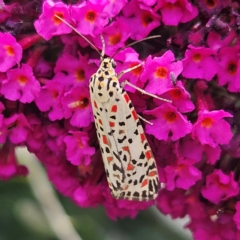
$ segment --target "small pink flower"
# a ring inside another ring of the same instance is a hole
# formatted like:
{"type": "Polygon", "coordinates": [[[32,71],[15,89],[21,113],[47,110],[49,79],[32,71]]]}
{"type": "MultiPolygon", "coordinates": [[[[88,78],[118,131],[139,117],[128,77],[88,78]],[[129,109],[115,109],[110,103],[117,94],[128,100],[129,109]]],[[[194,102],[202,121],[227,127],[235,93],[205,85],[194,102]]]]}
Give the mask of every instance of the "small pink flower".
{"type": "Polygon", "coordinates": [[[44,1],[43,6],[43,11],[38,20],[36,21],[35,21],[34,25],[38,34],[44,38],[44,39],[49,40],[54,36],[68,33],[72,32],[72,29],[55,16],[56,15],[57,15],[66,21],[70,23],[70,16],[68,7],[61,2],[54,3],[53,1],[44,1]]]}
{"type": "Polygon", "coordinates": [[[146,125],[146,133],[153,135],[158,139],[161,140],[166,140],[170,139],[173,141],[175,141],[191,132],[192,128],[192,124],[187,120],[187,118],[179,113],[175,107],[168,103],[164,103],[164,104],[152,110],[148,110],[144,111],[144,114],[151,115],[155,117],[155,119],[151,119],[150,121],[151,121],[153,125],[146,125]]]}
{"type": "Polygon", "coordinates": [[[198,15],[198,9],[186,0],[173,0],[175,1],[169,0],[160,0],[162,1],[158,1],[156,8],[156,9],[160,9],[160,11],[162,14],[162,20],[164,24],[169,25],[177,26],[180,23],[184,23],[190,21],[198,15]]]}
{"type": "Polygon", "coordinates": [[[197,169],[194,165],[195,161],[191,159],[185,159],[179,158],[174,165],[169,166],[171,165],[165,167],[164,169],[166,176],[167,181],[166,184],[166,189],[171,191],[175,188],[182,188],[186,190],[188,189],[192,186],[200,179],[202,175],[201,171],[197,169]]]}
{"type": "Polygon", "coordinates": [[[18,165],[17,158],[16,159],[14,144],[13,146],[10,142],[6,143],[1,147],[0,154],[0,179],[5,181],[8,180],[9,180],[14,177],[25,176],[28,174],[28,170],[25,166],[21,165],[18,165]]]}
{"type": "Polygon", "coordinates": [[[20,68],[8,70],[7,75],[7,79],[2,82],[1,92],[5,97],[6,98],[13,101],[18,100],[23,103],[29,103],[35,100],[35,98],[39,95],[40,89],[40,84],[33,74],[33,71],[31,67],[26,64],[22,64],[22,67],[20,68]]]}
{"type": "MultiPolygon", "coordinates": [[[[178,81],[176,85],[176,86],[169,88],[165,93],[161,94],[161,97],[167,99],[171,100],[173,105],[178,108],[179,111],[183,113],[193,111],[195,107],[192,101],[191,100],[191,96],[184,87],[181,81],[178,81]]],[[[154,99],[158,106],[160,101],[161,100],[154,99]]]]}
{"type": "Polygon", "coordinates": [[[11,117],[7,118],[4,119],[4,124],[10,128],[9,132],[8,133],[9,140],[14,144],[22,144],[26,141],[28,134],[28,132],[32,130],[32,129],[26,117],[21,113],[19,114],[13,114],[11,117]]]}
{"type": "Polygon", "coordinates": [[[69,133],[73,135],[69,135],[64,138],[64,141],[66,145],[66,154],[68,161],[69,161],[74,165],[84,164],[85,165],[89,165],[91,161],[91,157],[95,152],[95,148],[88,146],[89,138],[87,134],[88,133],[78,131],[74,132],[72,131],[69,133]]]}
{"type": "Polygon", "coordinates": [[[159,26],[160,26],[160,22],[161,18],[159,14],[154,12],[151,7],[146,7],[143,9],[141,9],[137,0],[134,0],[129,2],[129,3],[125,5],[122,11],[123,13],[123,17],[120,17],[120,20],[126,24],[130,28],[131,32],[131,38],[135,40],[137,40],[141,39],[145,37],[155,28],[159,26]]]}
{"type": "Polygon", "coordinates": [[[202,47],[194,47],[190,45],[188,50],[187,50],[185,54],[185,58],[182,60],[183,66],[183,68],[182,75],[187,78],[197,78],[204,79],[208,81],[212,80],[212,79],[217,72],[217,64],[215,60],[212,55],[216,55],[214,51],[208,48],[202,47]]]}
{"type": "Polygon", "coordinates": [[[98,3],[91,3],[91,1],[87,1],[89,2],[84,2],[77,6],[73,6],[71,10],[72,10],[72,16],[75,21],[76,19],[77,25],[77,30],[82,34],[94,36],[99,35],[102,31],[105,25],[107,25],[108,21],[108,16],[109,18],[108,13],[103,11],[107,3],[103,1],[99,1],[98,3]]]}
{"type": "Polygon", "coordinates": [[[19,63],[22,57],[22,50],[21,46],[17,43],[16,39],[9,33],[4,33],[0,32],[0,72],[5,72],[9,69],[15,65],[19,63]]]}
{"type": "Polygon", "coordinates": [[[219,144],[227,144],[231,140],[232,136],[230,125],[224,120],[221,118],[228,117],[232,117],[232,115],[222,110],[217,110],[209,112],[210,111],[205,110],[199,112],[197,122],[193,125],[192,135],[194,139],[197,138],[201,144],[207,144],[213,147],[215,147],[219,144]]]}
{"type": "Polygon", "coordinates": [[[225,174],[220,170],[215,169],[213,172],[206,177],[206,184],[207,185],[202,188],[201,192],[204,198],[208,199],[211,203],[217,204],[233,196],[235,196],[239,193],[239,189],[238,184],[234,179],[234,175],[231,171],[230,174],[225,174]]]}
{"type": "Polygon", "coordinates": [[[59,78],[55,79],[61,83],[61,85],[67,86],[67,90],[68,90],[74,86],[84,86],[88,87],[89,83],[89,80],[92,75],[96,70],[94,66],[90,65],[89,65],[87,56],[83,56],[79,53],[77,57],[74,56],[66,52],[64,52],[62,56],[59,57],[56,63],[54,70],[57,76],[59,72],[65,73],[66,74],[61,74],[59,75],[63,77],[62,78],[58,77],[59,78]]]}
{"type": "Polygon", "coordinates": [[[162,213],[166,215],[169,214],[174,218],[172,219],[181,218],[185,216],[187,212],[186,203],[186,197],[185,192],[183,189],[179,189],[175,188],[173,191],[169,191],[165,189],[163,189],[161,190],[157,199],[157,207],[162,213]]]}
{"type": "Polygon", "coordinates": [[[148,81],[148,83],[145,89],[145,90],[154,94],[161,94],[167,91],[171,87],[173,86],[172,80],[170,74],[170,73],[175,75],[176,79],[181,72],[183,68],[182,66],[182,62],[180,61],[175,62],[175,58],[173,53],[170,50],[166,52],[160,57],[154,57],[153,60],[151,56],[148,57],[145,64],[143,72],[140,79],[144,83],[148,81]]]}
{"type": "Polygon", "coordinates": [[[221,48],[218,54],[218,74],[217,72],[218,78],[218,82],[220,86],[224,86],[224,85],[228,84],[228,90],[232,92],[239,92],[240,90],[240,80],[239,82],[240,74],[240,62],[239,58],[240,50],[240,44],[239,44],[232,47],[225,47],[221,48]]]}
{"type": "MultiPolygon", "coordinates": [[[[127,24],[123,22],[118,18],[116,20],[109,25],[104,28],[102,34],[103,37],[106,45],[106,54],[110,56],[111,56],[120,48],[125,46],[125,43],[131,34],[128,24],[127,24]]],[[[100,48],[102,47],[102,43],[100,37],[98,37],[94,39],[94,42],[97,47],[100,48]]]]}
{"type": "Polygon", "coordinates": [[[93,123],[93,116],[91,104],[90,100],[90,96],[89,89],[85,87],[79,87],[79,86],[71,89],[69,92],[65,93],[64,98],[63,96],[62,102],[64,110],[64,118],[69,119],[67,118],[71,118],[70,121],[71,125],[77,127],[84,127],[88,126],[92,121],[93,123]]]}
{"type": "Polygon", "coordinates": [[[44,112],[48,112],[49,119],[52,121],[58,120],[62,119],[64,114],[64,110],[61,102],[63,97],[64,92],[64,88],[63,84],[58,81],[59,78],[62,79],[66,80],[68,78],[62,73],[58,73],[60,74],[56,74],[53,80],[47,82],[45,86],[43,86],[40,92],[39,97],[35,99],[36,104],[41,111],[44,112]]]}

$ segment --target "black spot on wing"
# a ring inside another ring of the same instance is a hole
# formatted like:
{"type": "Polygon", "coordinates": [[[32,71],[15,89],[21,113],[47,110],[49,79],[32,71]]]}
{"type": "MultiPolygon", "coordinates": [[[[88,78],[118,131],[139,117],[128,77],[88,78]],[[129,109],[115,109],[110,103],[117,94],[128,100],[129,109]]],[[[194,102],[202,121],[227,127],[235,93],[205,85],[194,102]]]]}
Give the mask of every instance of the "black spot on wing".
{"type": "Polygon", "coordinates": [[[119,122],[118,124],[121,126],[125,126],[125,122],[119,122]]]}
{"type": "Polygon", "coordinates": [[[139,157],[140,159],[144,159],[145,157],[145,155],[143,151],[142,151],[139,157]]]}
{"type": "Polygon", "coordinates": [[[101,75],[98,79],[98,81],[102,82],[103,80],[104,82],[104,77],[102,76],[101,75]]]}
{"type": "Polygon", "coordinates": [[[118,138],[117,141],[118,139],[118,143],[123,143],[126,139],[128,137],[124,136],[122,139],[118,138]]]}

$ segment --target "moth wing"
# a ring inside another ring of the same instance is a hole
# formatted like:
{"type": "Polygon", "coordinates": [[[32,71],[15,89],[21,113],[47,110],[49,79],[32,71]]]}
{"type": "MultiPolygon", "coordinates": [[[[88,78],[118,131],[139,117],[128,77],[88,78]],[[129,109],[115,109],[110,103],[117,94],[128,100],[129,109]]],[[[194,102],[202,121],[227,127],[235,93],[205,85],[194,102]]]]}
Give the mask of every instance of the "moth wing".
{"type": "Polygon", "coordinates": [[[105,103],[97,102],[99,110],[95,109],[94,115],[98,114],[98,119],[97,130],[100,143],[105,168],[110,188],[112,195],[116,198],[141,201],[144,200],[150,200],[156,198],[159,188],[159,183],[157,170],[155,160],[153,156],[139,119],[128,95],[122,88],[119,88],[114,91],[114,97],[105,103]]]}

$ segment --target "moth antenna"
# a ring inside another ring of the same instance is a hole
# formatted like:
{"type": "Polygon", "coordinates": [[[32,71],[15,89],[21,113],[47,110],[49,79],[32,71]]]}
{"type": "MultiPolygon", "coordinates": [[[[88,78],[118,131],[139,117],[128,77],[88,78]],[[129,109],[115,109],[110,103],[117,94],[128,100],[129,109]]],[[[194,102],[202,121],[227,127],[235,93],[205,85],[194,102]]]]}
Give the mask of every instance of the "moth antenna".
{"type": "Polygon", "coordinates": [[[161,35],[153,35],[155,36],[150,36],[134,42],[129,44],[128,45],[123,47],[119,49],[114,53],[110,59],[112,60],[117,53],[118,55],[118,53],[126,48],[136,44],[144,41],[147,40],[161,37],[161,35]]]}
{"type": "Polygon", "coordinates": [[[104,49],[103,47],[102,53],[100,52],[94,44],[83,35],[75,28],[67,22],[67,21],[55,14],[54,16],[60,20],[68,26],[79,35],[87,42],[97,51],[101,58],[102,59],[104,55],[102,55],[103,52],[104,54],[105,47],[105,43],[104,45],[104,49]]]}

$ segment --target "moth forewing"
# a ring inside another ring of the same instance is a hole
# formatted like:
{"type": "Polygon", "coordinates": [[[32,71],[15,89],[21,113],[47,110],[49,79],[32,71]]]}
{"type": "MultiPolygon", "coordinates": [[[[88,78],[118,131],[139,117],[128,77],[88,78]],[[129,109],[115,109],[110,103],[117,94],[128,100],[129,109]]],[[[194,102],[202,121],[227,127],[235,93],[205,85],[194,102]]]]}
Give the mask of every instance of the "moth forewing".
{"type": "Polygon", "coordinates": [[[155,161],[150,148],[139,119],[130,99],[128,95],[120,85],[110,59],[106,58],[102,62],[100,67],[96,73],[91,77],[90,86],[92,104],[97,132],[109,186],[112,194],[116,198],[132,200],[145,201],[153,199],[157,196],[159,188],[159,180],[155,161]]]}

